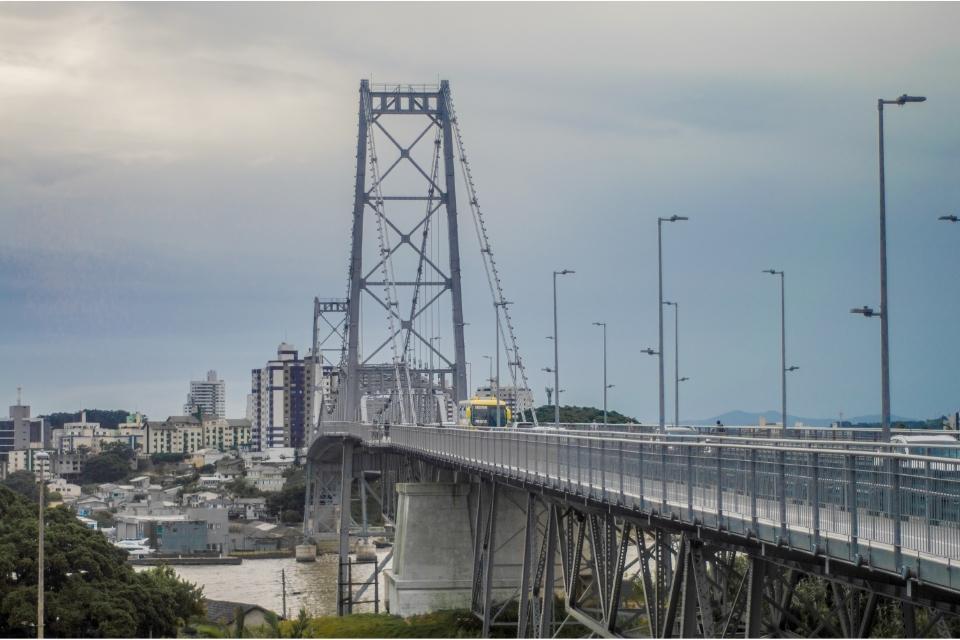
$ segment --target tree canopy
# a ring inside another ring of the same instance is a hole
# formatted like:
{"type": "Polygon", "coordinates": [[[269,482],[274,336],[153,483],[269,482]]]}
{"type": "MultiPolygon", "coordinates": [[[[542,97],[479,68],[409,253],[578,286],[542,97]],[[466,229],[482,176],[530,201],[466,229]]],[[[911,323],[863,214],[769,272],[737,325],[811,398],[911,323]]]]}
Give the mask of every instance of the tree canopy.
{"type": "MultiPolygon", "coordinates": [[[[47,509],[45,520],[45,627],[49,637],[175,637],[179,625],[189,617],[203,613],[201,589],[179,579],[168,566],[137,573],[125,562],[126,552],[111,545],[101,533],[87,529],[64,507],[47,509]]],[[[37,559],[38,519],[34,505],[5,487],[0,486],[0,637],[31,637],[36,635],[37,559]]]]}
{"type": "MultiPolygon", "coordinates": [[[[560,423],[603,423],[603,408],[574,406],[565,405],[560,407],[560,423]]],[[[542,405],[536,409],[538,421],[544,423],[554,422],[555,410],[553,405],[542,405]]],[[[613,410],[608,410],[607,421],[611,424],[620,424],[638,421],[613,410]]]]}
{"type": "Polygon", "coordinates": [[[112,443],[105,446],[101,454],[88,457],[84,464],[80,477],[80,483],[96,483],[115,482],[128,476],[131,471],[130,462],[134,456],[134,452],[128,447],[121,443],[112,443]]]}
{"type": "MultiPolygon", "coordinates": [[[[86,416],[88,422],[98,423],[105,428],[117,428],[119,424],[125,423],[126,419],[132,412],[125,410],[115,410],[87,409],[86,416]]],[[[57,428],[61,427],[68,422],[76,422],[80,420],[81,416],[81,412],[72,413],[66,412],[55,412],[48,415],[43,416],[47,424],[52,428],[57,428]]]]}
{"type": "Polygon", "coordinates": [[[14,492],[25,497],[28,501],[37,502],[37,488],[38,484],[36,476],[30,471],[21,470],[8,474],[6,478],[1,483],[14,492]]]}
{"type": "Polygon", "coordinates": [[[302,467],[296,467],[285,474],[286,478],[283,488],[279,491],[268,494],[266,500],[266,508],[271,515],[280,516],[285,523],[296,522],[301,522],[303,518],[305,499],[305,475],[302,467]]]}

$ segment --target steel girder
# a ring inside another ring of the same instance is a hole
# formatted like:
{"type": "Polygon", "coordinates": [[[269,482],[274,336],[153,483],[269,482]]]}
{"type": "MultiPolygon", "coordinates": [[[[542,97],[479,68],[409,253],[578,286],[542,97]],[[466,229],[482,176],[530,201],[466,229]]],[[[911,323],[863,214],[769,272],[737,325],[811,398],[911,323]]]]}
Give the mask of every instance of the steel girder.
{"type": "MultiPolygon", "coordinates": [[[[471,493],[472,526],[475,545],[472,610],[483,622],[485,636],[495,627],[515,626],[518,637],[552,637],[576,624],[587,634],[604,637],[787,637],[802,633],[810,637],[865,637],[871,632],[882,606],[901,606],[903,629],[919,637],[949,637],[948,617],[960,609],[922,598],[899,586],[836,572],[762,545],[738,544],[728,537],[714,538],[698,528],[682,527],[650,517],[629,517],[600,507],[583,498],[525,488],[489,475],[472,475],[474,489],[471,493]],[[493,587],[494,568],[504,539],[523,536],[523,565],[515,589],[508,597],[493,587]],[[503,531],[495,516],[498,501],[508,500],[520,488],[524,499],[514,506],[525,513],[520,531],[503,531]],[[828,590],[817,600],[809,599],[810,584],[828,590]],[[820,608],[826,604],[837,617],[822,615],[820,608]]],[[[420,482],[462,477],[463,471],[431,460],[388,451],[379,460],[384,511],[395,513],[395,482],[420,482]]]]}

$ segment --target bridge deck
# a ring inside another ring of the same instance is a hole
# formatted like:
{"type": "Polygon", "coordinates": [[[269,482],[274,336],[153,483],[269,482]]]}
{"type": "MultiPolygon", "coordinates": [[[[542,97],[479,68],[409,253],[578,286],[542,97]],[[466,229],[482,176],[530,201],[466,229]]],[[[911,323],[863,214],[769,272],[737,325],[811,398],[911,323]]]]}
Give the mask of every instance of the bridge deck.
{"type": "Polygon", "coordinates": [[[369,425],[338,423],[323,427],[324,435],[351,435],[372,446],[383,446],[441,460],[494,475],[637,511],[761,540],[896,574],[908,572],[912,578],[960,593],[960,463],[944,459],[849,448],[810,447],[732,438],[708,442],[664,441],[568,431],[483,430],[394,425],[385,431],[369,425]]]}

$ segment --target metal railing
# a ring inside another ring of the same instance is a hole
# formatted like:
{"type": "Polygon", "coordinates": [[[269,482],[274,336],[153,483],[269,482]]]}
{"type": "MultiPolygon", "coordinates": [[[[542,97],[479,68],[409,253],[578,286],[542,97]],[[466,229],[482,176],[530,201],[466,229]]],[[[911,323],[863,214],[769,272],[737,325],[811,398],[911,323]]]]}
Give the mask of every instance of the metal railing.
{"type": "Polygon", "coordinates": [[[960,581],[960,460],[893,453],[889,444],[872,442],[870,449],[804,446],[781,442],[761,443],[735,438],[690,441],[684,438],[643,438],[564,431],[441,428],[420,426],[394,426],[387,429],[343,423],[324,427],[327,434],[339,433],[403,451],[434,457],[496,475],[659,516],[757,538],[896,573],[922,574],[925,581],[956,589],[960,581]]]}

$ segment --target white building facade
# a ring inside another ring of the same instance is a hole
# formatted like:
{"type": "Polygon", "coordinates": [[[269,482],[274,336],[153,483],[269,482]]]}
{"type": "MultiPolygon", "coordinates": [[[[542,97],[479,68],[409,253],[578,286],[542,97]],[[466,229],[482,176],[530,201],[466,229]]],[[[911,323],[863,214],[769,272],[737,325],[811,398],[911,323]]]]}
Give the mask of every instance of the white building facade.
{"type": "Polygon", "coordinates": [[[207,372],[206,380],[190,382],[190,389],[183,411],[185,415],[195,415],[198,409],[206,416],[221,418],[225,418],[225,382],[218,378],[216,370],[211,370],[207,372]]]}

